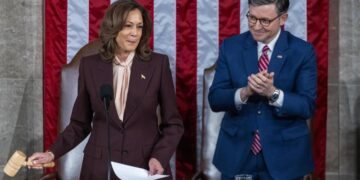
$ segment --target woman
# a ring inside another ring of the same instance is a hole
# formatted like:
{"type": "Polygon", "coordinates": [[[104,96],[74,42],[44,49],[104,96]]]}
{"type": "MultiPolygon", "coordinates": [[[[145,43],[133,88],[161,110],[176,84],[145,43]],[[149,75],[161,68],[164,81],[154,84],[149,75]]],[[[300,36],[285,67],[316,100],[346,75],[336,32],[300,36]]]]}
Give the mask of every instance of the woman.
{"type": "MultiPolygon", "coordinates": [[[[103,102],[100,97],[100,87],[105,84],[111,84],[114,91],[114,98],[109,107],[111,151],[111,160],[138,167],[149,169],[150,174],[166,174],[171,175],[169,161],[183,133],[183,124],[177,109],[173,84],[167,56],[152,52],[148,46],[148,40],[151,33],[151,22],[145,9],[134,1],[130,0],[124,0],[113,3],[107,11],[101,26],[100,37],[103,45],[99,53],[91,56],[85,57],[80,61],[78,95],[73,110],[69,124],[48,151],[43,153],[35,153],[28,159],[37,164],[49,162],[62,156],[77,145],[91,132],[90,138],[84,150],[84,156],[80,179],[103,179],[107,177],[108,160],[106,115],[103,102]],[[156,111],[159,104],[160,106],[161,122],[158,118],[156,111]]],[[[115,178],[113,172],[111,178],[115,178]]]]}

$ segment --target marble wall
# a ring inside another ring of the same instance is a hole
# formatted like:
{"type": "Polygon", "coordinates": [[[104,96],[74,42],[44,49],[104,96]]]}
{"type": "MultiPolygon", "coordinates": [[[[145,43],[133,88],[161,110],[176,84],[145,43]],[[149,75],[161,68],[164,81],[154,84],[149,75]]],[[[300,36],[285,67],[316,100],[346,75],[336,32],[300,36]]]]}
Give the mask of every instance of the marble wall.
{"type": "Polygon", "coordinates": [[[346,1],[330,0],[330,23],[329,28],[330,32],[329,57],[329,81],[328,105],[329,109],[328,113],[327,134],[327,163],[326,161],[327,171],[326,176],[328,180],[339,179],[355,180],[360,178],[360,90],[360,30],[360,0],[348,0],[346,1]]]}
{"type": "Polygon", "coordinates": [[[36,179],[43,172],[35,171],[28,171],[24,167],[15,178],[10,178],[3,174],[3,169],[8,159],[15,150],[22,150],[25,154],[30,154],[36,151],[42,150],[42,141],[43,128],[42,123],[43,119],[42,114],[43,109],[42,104],[42,55],[43,21],[42,10],[43,0],[0,0],[0,25],[1,29],[0,34],[0,148],[0,179],[26,179],[27,176],[30,179],[36,179]]]}
{"type": "MultiPolygon", "coordinates": [[[[0,179],[37,179],[42,173],[38,171],[29,171],[22,169],[15,178],[10,178],[4,175],[2,171],[8,159],[15,150],[21,150],[27,154],[42,150],[42,119],[42,68],[43,34],[43,0],[0,0],[0,86],[0,179]]],[[[330,36],[329,53],[328,105],[327,136],[326,175],[327,180],[344,179],[360,179],[360,69],[360,10],[360,0],[348,0],[344,1],[330,0],[329,30],[330,36]]]]}

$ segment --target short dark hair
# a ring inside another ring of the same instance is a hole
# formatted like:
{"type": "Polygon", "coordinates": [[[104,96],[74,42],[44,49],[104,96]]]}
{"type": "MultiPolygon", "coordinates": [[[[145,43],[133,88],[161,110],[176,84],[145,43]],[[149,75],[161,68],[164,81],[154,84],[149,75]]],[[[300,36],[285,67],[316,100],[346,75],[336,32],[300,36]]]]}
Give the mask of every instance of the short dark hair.
{"type": "Polygon", "coordinates": [[[289,0],[248,0],[248,4],[254,6],[266,5],[271,4],[275,4],[276,8],[278,14],[282,14],[287,12],[289,7],[289,0]]]}
{"type": "Polygon", "coordinates": [[[100,38],[103,44],[100,50],[100,53],[106,62],[112,62],[115,56],[115,53],[118,47],[119,48],[116,42],[117,33],[122,30],[126,22],[129,12],[136,9],[140,11],[142,15],[143,20],[143,24],[142,35],[138,46],[136,49],[136,55],[140,56],[143,59],[148,59],[151,53],[151,50],[148,44],[152,29],[152,23],[148,14],[144,7],[139,4],[133,0],[119,0],[111,4],[111,5],[106,12],[101,25],[100,30],[100,38]]]}

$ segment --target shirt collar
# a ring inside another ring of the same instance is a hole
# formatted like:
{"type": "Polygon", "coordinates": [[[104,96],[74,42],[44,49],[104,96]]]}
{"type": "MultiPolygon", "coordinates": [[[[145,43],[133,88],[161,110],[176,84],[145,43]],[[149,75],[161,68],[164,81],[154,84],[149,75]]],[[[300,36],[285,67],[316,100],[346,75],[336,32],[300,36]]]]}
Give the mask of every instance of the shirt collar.
{"type": "Polygon", "coordinates": [[[272,52],[275,46],[275,44],[277,41],[280,35],[281,31],[280,29],[275,37],[270,43],[266,44],[265,44],[261,42],[257,42],[258,44],[258,54],[261,54],[262,52],[263,47],[266,45],[268,46],[271,52],[272,52]]]}

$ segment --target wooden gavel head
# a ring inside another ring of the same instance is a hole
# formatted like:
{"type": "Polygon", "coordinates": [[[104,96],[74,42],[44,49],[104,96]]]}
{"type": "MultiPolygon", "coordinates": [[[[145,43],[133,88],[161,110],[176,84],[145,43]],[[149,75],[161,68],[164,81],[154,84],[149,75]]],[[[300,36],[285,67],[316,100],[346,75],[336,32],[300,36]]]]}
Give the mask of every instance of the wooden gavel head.
{"type": "MultiPolygon", "coordinates": [[[[26,155],[21,151],[18,150],[14,152],[14,153],[11,157],[7,163],[4,168],[4,173],[11,177],[15,176],[19,170],[22,166],[31,166],[34,164],[31,162],[27,162],[26,159],[26,155]]],[[[44,164],[41,166],[46,167],[54,167],[55,163],[53,162],[49,162],[51,163],[44,164]]]]}
{"type": "Polygon", "coordinates": [[[4,168],[4,173],[12,177],[16,175],[19,170],[22,166],[26,159],[26,155],[22,152],[18,150],[19,151],[15,151],[13,155],[11,157],[7,163],[4,168]]]}

